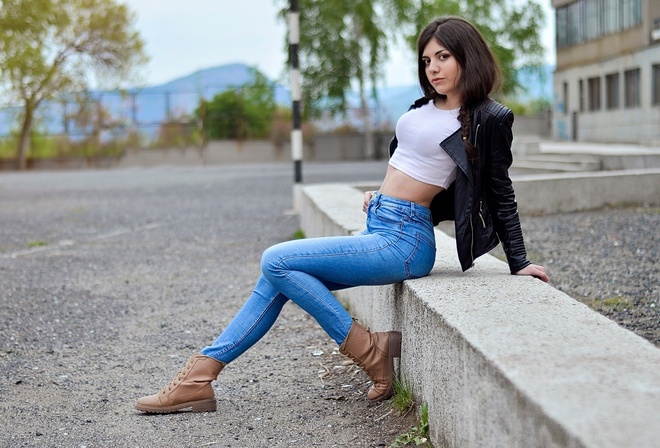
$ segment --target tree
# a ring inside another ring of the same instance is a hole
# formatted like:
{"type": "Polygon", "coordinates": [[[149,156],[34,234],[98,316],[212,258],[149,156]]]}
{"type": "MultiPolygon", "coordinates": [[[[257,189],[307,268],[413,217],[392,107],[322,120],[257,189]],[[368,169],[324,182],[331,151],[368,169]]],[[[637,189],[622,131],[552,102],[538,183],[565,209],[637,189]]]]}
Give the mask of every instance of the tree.
{"type": "Polygon", "coordinates": [[[323,0],[300,0],[300,65],[305,96],[305,115],[317,117],[321,110],[345,113],[348,107],[347,94],[357,85],[360,98],[361,115],[364,121],[366,154],[368,158],[374,154],[371,115],[369,109],[369,98],[376,98],[376,88],[382,75],[383,62],[387,57],[389,37],[391,33],[385,32],[403,17],[408,0],[345,0],[328,2],[323,0]]]}
{"type": "Polygon", "coordinates": [[[406,8],[411,20],[404,24],[412,27],[407,29],[407,39],[411,48],[415,48],[418,33],[432,18],[443,15],[458,15],[470,20],[479,30],[489,44],[502,69],[503,79],[502,91],[504,95],[511,93],[519,86],[516,79],[517,70],[522,67],[539,67],[543,63],[544,49],[539,32],[543,27],[545,15],[538,0],[523,1],[501,0],[446,0],[442,2],[426,0],[409,0],[406,8]]]}
{"type": "Polygon", "coordinates": [[[0,5],[0,84],[12,98],[22,104],[21,128],[18,143],[19,169],[25,169],[30,132],[37,109],[44,100],[53,99],[66,92],[86,90],[93,74],[99,84],[115,82],[128,78],[147,59],[143,51],[144,44],[138,34],[133,28],[134,16],[127,7],[112,0],[1,0],[0,5]]]}
{"type": "Polygon", "coordinates": [[[348,107],[348,94],[357,84],[365,127],[367,155],[373,154],[368,104],[370,99],[377,99],[376,87],[382,82],[384,62],[388,59],[388,46],[402,38],[415,50],[417,34],[435,17],[445,15],[460,15],[473,22],[489,42],[502,67],[504,78],[503,92],[509,92],[515,88],[515,66],[540,64],[544,55],[539,34],[544,18],[543,10],[537,1],[484,0],[340,0],[331,2],[324,0],[300,0],[300,66],[302,77],[306,116],[317,117],[322,110],[345,113],[348,107]]]}
{"type": "Polygon", "coordinates": [[[204,102],[195,114],[202,117],[205,134],[208,138],[222,139],[238,139],[263,138],[268,137],[276,108],[273,87],[265,75],[253,68],[254,80],[234,89],[228,90],[217,95],[210,101],[204,102]]]}

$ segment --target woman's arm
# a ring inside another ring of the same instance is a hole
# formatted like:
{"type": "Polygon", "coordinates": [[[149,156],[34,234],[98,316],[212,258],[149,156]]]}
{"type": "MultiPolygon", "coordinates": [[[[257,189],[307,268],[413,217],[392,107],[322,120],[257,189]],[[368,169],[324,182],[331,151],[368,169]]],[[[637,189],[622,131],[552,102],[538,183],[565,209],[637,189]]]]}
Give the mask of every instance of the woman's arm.
{"type": "Polygon", "coordinates": [[[490,144],[490,150],[486,161],[487,177],[484,181],[488,200],[496,231],[504,249],[511,272],[520,275],[532,275],[544,281],[549,281],[542,266],[533,265],[527,258],[512,182],[508,172],[513,160],[511,146],[513,138],[512,127],[514,118],[512,112],[508,111],[503,118],[497,120],[493,116],[487,139],[490,144]]]}

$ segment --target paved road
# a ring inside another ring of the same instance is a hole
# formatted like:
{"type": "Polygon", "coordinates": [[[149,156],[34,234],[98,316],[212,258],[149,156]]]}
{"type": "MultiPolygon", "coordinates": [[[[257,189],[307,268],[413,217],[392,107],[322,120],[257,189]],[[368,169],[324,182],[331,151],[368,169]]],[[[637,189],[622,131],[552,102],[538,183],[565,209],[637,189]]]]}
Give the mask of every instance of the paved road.
{"type": "MultiPolygon", "coordinates": [[[[258,275],[260,253],[268,246],[289,238],[298,228],[298,217],[291,214],[292,166],[284,164],[221,167],[136,169],[103,171],[0,173],[0,426],[0,446],[96,447],[209,446],[257,447],[286,446],[385,446],[411,422],[394,418],[387,407],[368,405],[363,396],[366,377],[343,365],[335,345],[306,314],[293,305],[288,306],[271,333],[222,374],[215,389],[219,397],[218,413],[145,416],[132,410],[135,399],[162,387],[197,349],[214,339],[243,303],[258,275]]],[[[385,162],[305,165],[305,182],[381,179],[385,162]]]]}

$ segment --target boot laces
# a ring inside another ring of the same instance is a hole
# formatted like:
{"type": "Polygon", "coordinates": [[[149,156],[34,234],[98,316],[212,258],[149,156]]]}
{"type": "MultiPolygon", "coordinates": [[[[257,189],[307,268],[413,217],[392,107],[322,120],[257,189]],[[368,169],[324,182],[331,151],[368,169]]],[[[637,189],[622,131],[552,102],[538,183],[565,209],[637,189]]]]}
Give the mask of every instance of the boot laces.
{"type": "Polygon", "coordinates": [[[375,378],[371,371],[366,370],[368,369],[363,368],[362,362],[356,358],[356,357],[349,353],[347,355],[362,371],[366,373],[368,377],[373,381],[371,382],[375,382],[375,378]]]}
{"type": "Polygon", "coordinates": [[[165,394],[168,391],[170,391],[177,387],[179,384],[186,376],[191,367],[192,359],[190,359],[184,366],[166,386],[161,390],[161,394],[165,394]]]}

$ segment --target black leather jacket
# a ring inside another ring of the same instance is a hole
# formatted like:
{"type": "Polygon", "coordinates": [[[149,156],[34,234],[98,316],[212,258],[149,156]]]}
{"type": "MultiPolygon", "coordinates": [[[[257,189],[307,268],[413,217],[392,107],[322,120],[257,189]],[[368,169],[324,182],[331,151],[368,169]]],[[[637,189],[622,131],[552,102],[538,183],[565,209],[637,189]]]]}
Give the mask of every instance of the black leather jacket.
{"type": "MultiPolygon", "coordinates": [[[[459,129],[439,144],[455,162],[458,166],[456,179],[449,188],[436,195],[430,206],[434,225],[445,220],[454,220],[458,255],[463,272],[473,266],[475,259],[491,250],[501,241],[512,274],[532,263],[527,258],[513,187],[508,171],[513,159],[511,150],[513,115],[510,109],[488,98],[472,112],[472,125],[469,140],[478,150],[479,155],[477,161],[469,161],[459,129]]],[[[420,98],[410,108],[417,108],[429,102],[429,98],[420,98]]],[[[395,136],[390,143],[390,156],[395,152],[398,142],[395,136]]]]}

